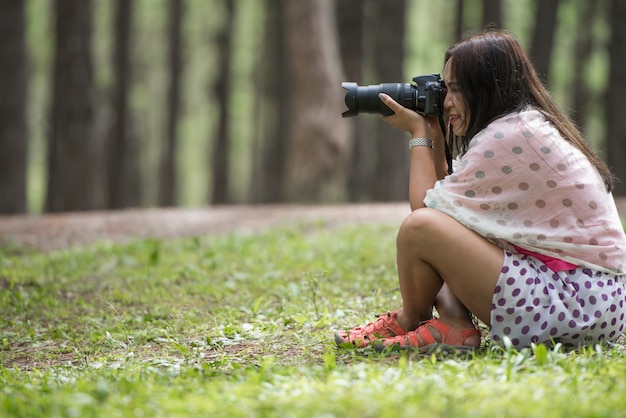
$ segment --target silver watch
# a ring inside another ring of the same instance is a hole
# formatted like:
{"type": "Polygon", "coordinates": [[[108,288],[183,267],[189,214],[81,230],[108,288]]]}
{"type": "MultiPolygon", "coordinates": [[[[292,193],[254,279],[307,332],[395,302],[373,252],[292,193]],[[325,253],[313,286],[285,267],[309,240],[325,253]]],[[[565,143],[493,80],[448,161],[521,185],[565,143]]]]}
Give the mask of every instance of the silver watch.
{"type": "Polygon", "coordinates": [[[432,140],[425,138],[412,138],[408,143],[409,149],[412,149],[413,147],[422,146],[433,148],[433,144],[432,140]]]}

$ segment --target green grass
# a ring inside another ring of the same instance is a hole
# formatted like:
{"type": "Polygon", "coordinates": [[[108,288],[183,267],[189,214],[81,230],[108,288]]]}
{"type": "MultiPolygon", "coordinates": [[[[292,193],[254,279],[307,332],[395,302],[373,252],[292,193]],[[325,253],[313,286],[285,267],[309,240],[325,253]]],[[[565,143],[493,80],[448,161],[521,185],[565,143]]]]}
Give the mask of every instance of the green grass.
{"type": "Polygon", "coordinates": [[[377,354],[372,350],[339,350],[333,345],[333,330],[364,323],[375,313],[400,306],[395,269],[395,228],[390,226],[352,226],[330,229],[314,222],[252,235],[233,235],[165,241],[145,240],[123,245],[103,243],[87,248],[48,253],[30,252],[10,247],[0,251],[0,416],[137,417],[205,416],[244,417],[342,417],[448,416],[455,417],[517,416],[584,417],[626,416],[626,356],[623,343],[609,347],[592,346],[570,352],[541,345],[521,351],[486,344],[484,350],[467,357],[457,357],[377,354]]]}

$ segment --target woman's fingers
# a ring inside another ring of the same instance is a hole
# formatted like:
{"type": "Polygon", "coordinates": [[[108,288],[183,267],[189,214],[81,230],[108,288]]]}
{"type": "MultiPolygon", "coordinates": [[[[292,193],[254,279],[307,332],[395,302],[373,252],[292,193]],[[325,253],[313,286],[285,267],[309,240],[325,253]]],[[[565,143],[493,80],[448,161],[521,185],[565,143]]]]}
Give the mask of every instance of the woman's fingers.
{"type": "Polygon", "coordinates": [[[402,108],[404,106],[402,106],[394,100],[388,95],[384,93],[379,93],[379,97],[383,103],[396,113],[397,113],[397,110],[402,108]]]}
{"type": "MultiPolygon", "coordinates": [[[[379,96],[380,100],[391,109],[394,113],[393,115],[385,116],[381,116],[382,120],[394,127],[408,132],[412,134],[415,132],[420,132],[428,130],[427,124],[425,122],[424,118],[417,113],[399,104],[388,95],[384,93],[380,93],[379,96]]],[[[427,134],[425,133],[420,135],[423,136],[427,134]]]]}

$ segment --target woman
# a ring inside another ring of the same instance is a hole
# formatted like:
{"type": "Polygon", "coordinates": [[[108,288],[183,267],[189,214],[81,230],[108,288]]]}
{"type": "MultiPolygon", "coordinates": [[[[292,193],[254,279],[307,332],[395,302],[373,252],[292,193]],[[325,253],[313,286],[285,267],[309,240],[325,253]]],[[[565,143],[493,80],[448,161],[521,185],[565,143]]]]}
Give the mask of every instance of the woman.
{"type": "Polygon", "coordinates": [[[437,122],[401,106],[383,93],[380,99],[396,113],[382,120],[410,134],[410,183],[409,196],[412,212],[400,227],[397,239],[397,263],[403,308],[380,316],[375,322],[335,334],[337,344],[348,342],[362,347],[372,343],[376,349],[391,348],[429,350],[435,347],[479,348],[482,336],[474,325],[472,314],[489,326],[491,340],[501,344],[507,337],[517,349],[536,343],[561,343],[572,346],[602,341],[615,341],[624,330],[626,287],[626,239],[611,193],[614,178],[563,111],[559,109],[539,79],[523,49],[512,35],[503,31],[488,31],[471,36],[453,45],[445,54],[444,81],[447,88],[443,109],[449,124],[449,141],[460,150],[453,174],[447,175],[443,136],[437,122]],[[433,319],[433,306],[440,316],[433,319]]]}

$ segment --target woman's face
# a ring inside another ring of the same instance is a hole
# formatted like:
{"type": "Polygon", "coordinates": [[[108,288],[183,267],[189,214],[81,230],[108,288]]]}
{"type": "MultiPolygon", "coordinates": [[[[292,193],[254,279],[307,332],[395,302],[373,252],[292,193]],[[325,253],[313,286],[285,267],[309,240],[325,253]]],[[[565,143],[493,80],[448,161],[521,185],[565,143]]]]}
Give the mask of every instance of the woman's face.
{"type": "Polygon", "coordinates": [[[451,65],[452,67],[452,59],[449,59],[444,68],[444,81],[447,88],[447,93],[444,99],[444,110],[449,118],[449,122],[452,127],[453,134],[457,136],[465,136],[468,128],[470,117],[469,109],[467,109],[457,81],[452,76],[451,65]]]}

